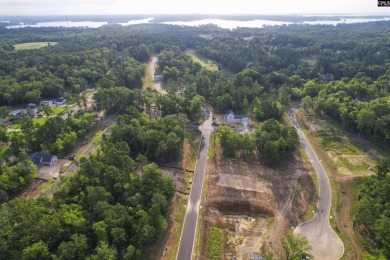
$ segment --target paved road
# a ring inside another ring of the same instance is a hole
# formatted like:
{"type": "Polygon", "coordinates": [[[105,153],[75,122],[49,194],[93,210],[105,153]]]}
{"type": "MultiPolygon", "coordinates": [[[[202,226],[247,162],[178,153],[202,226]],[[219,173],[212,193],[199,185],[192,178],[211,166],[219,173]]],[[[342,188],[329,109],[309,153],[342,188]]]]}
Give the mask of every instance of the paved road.
{"type": "MultiPolygon", "coordinates": [[[[199,128],[202,134],[194,174],[185,217],[178,251],[176,259],[179,260],[191,260],[194,244],[196,231],[197,227],[200,203],[207,157],[207,153],[210,136],[213,130],[212,121],[212,115],[207,106],[204,106],[205,116],[205,121],[199,128]]],[[[157,57],[154,56],[150,64],[151,75],[154,76],[155,74],[154,66],[157,61],[157,57]]],[[[156,90],[162,94],[166,94],[166,91],[161,89],[160,83],[155,81],[156,90]]],[[[194,129],[194,125],[189,127],[194,129]]]]}
{"type": "Polygon", "coordinates": [[[297,130],[301,144],[303,147],[316,172],[319,184],[319,199],[317,203],[317,210],[315,216],[309,221],[297,226],[294,230],[294,234],[306,236],[312,248],[310,253],[317,259],[325,259],[327,260],[338,259],[344,254],[344,246],[341,240],[331,227],[329,222],[331,201],[331,192],[329,180],[326,172],[324,168],[297,122],[295,119],[295,114],[299,106],[296,106],[289,111],[288,116],[291,123],[297,130]]]}
{"type": "MultiPolygon", "coordinates": [[[[149,65],[150,67],[151,74],[153,78],[154,79],[155,73],[155,65],[157,61],[158,60],[156,56],[153,56],[151,61],[149,65]]],[[[167,92],[167,91],[162,89],[161,86],[161,85],[160,81],[158,81],[154,80],[154,82],[156,90],[161,93],[164,94],[168,93],[167,92]]]]}
{"type": "Polygon", "coordinates": [[[210,135],[213,130],[212,121],[212,117],[211,113],[206,105],[204,108],[205,112],[205,121],[199,128],[202,134],[201,139],[198,156],[197,160],[191,189],[181,237],[179,248],[176,260],[190,260],[192,256],[198,219],[199,209],[202,191],[205,168],[206,167],[207,153],[209,143],[210,135]]]}

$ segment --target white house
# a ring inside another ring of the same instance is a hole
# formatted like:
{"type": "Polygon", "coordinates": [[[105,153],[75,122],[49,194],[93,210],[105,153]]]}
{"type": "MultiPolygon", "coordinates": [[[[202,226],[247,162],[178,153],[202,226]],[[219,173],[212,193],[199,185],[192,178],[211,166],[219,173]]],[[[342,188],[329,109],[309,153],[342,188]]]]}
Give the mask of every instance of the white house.
{"type": "Polygon", "coordinates": [[[225,111],[224,119],[227,123],[244,122],[248,122],[248,117],[245,115],[237,115],[231,110],[227,110],[229,111],[225,111]]]}
{"type": "Polygon", "coordinates": [[[54,100],[53,101],[54,105],[64,105],[67,101],[65,98],[61,97],[59,98],[58,98],[54,100]]]}

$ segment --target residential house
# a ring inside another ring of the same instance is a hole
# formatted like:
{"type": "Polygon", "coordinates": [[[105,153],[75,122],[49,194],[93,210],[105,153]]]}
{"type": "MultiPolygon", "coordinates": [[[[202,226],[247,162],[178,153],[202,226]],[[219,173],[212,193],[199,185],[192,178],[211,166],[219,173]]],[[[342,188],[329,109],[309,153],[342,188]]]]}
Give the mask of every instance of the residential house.
{"type": "Polygon", "coordinates": [[[64,105],[67,101],[65,98],[61,97],[59,98],[58,98],[54,100],[53,101],[54,105],[64,105]]]}
{"type": "Polygon", "coordinates": [[[54,106],[54,102],[52,101],[41,101],[41,103],[39,104],[49,106],[54,106]]]}
{"type": "Polygon", "coordinates": [[[33,103],[29,103],[26,109],[30,108],[30,109],[34,111],[35,114],[39,113],[41,110],[41,106],[37,105],[33,103]]]}
{"type": "Polygon", "coordinates": [[[154,81],[157,82],[161,81],[163,79],[163,75],[155,75],[154,77],[154,81]]]}
{"type": "Polygon", "coordinates": [[[18,109],[18,110],[11,111],[9,114],[9,115],[14,116],[20,115],[22,112],[22,111],[18,109]]]}
{"type": "Polygon", "coordinates": [[[53,166],[56,164],[57,164],[58,160],[57,156],[53,155],[50,155],[39,152],[35,152],[37,153],[32,154],[31,158],[34,164],[38,166],[40,165],[53,166]]]}
{"type": "Polygon", "coordinates": [[[248,122],[248,117],[245,115],[237,115],[231,110],[229,110],[225,112],[224,119],[227,123],[244,122],[248,122]]]}

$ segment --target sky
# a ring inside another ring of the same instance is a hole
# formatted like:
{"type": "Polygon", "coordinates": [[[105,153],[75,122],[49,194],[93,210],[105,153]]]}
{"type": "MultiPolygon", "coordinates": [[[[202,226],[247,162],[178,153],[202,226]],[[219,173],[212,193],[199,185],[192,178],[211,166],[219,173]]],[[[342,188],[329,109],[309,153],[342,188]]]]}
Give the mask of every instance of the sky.
{"type": "Polygon", "coordinates": [[[0,0],[0,15],[79,15],[104,14],[108,15],[117,14],[305,14],[309,13],[322,14],[330,13],[335,14],[390,14],[390,7],[377,7],[377,0],[278,0],[274,1],[270,0],[0,0]]]}

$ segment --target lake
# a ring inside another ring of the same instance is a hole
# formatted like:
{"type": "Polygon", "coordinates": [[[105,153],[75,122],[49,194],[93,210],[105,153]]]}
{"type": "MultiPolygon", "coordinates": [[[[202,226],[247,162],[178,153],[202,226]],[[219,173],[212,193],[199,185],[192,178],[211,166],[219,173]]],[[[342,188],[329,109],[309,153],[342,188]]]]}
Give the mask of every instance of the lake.
{"type": "MultiPolygon", "coordinates": [[[[269,25],[285,25],[294,24],[291,22],[263,20],[239,21],[235,20],[215,19],[200,19],[202,20],[186,21],[180,21],[162,22],[166,24],[188,26],[198,26],[208,24],[214,24],[221,28],[230,29],[234,29],[238,27],[242,27],[259,28],[269,25]]],[[[14,25],[5,27],[9,29],[31,27],[82,27],[97,28],[109,24],[106,22],[102,22],[84,21],[80,22],[64,21],[58,21],[54,22],[43,22],[31,25],[29,24],[14,25]]],[[[358,23],[378,21],[389,21],[390,17],[386,18],[379,19],[361,18],[349,18],[337,20],[329,20],[307,21],[302,22],[301,24],[310,24],[314,25],[319,24],[330,25],[345,24],[358,23]]],[[[117,23],[124,26],[139,24],[150,23],[154,18],[147,18],[145,19],[135,20],[131,20],[126,23],[117,23]]]]}

